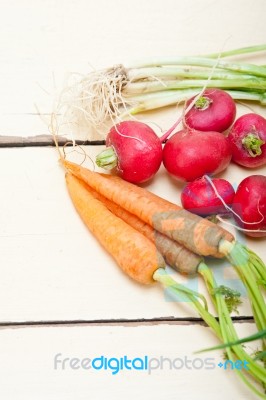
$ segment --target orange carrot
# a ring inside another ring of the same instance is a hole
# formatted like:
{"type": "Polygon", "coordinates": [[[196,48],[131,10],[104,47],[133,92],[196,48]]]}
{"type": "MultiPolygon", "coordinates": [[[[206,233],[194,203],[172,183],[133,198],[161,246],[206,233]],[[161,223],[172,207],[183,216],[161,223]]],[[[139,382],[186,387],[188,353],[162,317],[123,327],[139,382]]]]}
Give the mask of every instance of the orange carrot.
{"type": "Polygon", "coordinates": [[[69,193],[75,206],[83,221],[103,246],[113,257],[117,262],[121,269],[125,272],[132,278],[141,283],[148,284],[154,282],[153,277],[154,272],[161,267],[165,267],[164,261],[161,255],[156,249],[155,245],[143,235],[134,229],[107,209],[107,207],[94,197],[74,175],[66,173],[66,181],[69,193]]]}
{"type": "Polygon", "coordinates": [[[136,216],[151,226],[158,231],[181,244],[193,252],[205,256],[225,257],[219,250],[219,244],[221,240],[234,241],[234,237],[228,232],[210,221],[193,214],[172,203],[152,194],[145,189],[124,181],[118,177],[112,178],[108,175],[100,174],[78,165],[62,159],[62,161],[66,169],[82,180],[99,193],[136,216]]]}
{"type": "Polygon", "coordinates": [[[183,274],[188,275],[196,274],[198,267],[202,261],[202,257],[198,256],[161,233],[156,231],[149,225],[142,221],[137,217],[98,193],[85,183],[80,181],[84,186],[95,198],[99,200],[114,214],[125,221],[128,224],[141,233],[154,243],[159,252],[163,255],[167,264],[183,274]]]}

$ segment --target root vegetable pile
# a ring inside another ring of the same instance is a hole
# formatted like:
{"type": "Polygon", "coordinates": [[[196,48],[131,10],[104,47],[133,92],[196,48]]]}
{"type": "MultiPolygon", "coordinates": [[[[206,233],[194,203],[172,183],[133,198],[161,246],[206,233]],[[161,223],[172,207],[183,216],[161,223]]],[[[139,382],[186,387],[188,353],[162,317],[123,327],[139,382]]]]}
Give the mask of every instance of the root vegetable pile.
{"type": "MultiPolygon", "coordinates": [[[[241,280],[247,292],[258,333],[266,330],[266,306],[263,294],[266,288],[266,266],[254,252],[244,246],[228,231],[204,217],[211,215],[233,216],[238,227],[245,235],[266,237],[266,176],[260,174],[252,175],[243,180],[235,191],[230,182],[214,176],[230,167],[231,160],[242,168],[263,168],[266,164],[266,120],[260,115],[251,112],[236,119],[237,109],[234,99],[254,100],[266,105],[266,66],[227,61],[225,57],[265,50],[265,45],[198,57],[184,57],[140,63],[131,68],[120,67],[92,73],[73,88],[78,90],[64,116],[69,114],[76,125],[85,123],[87,129],[99,131],[110,120],[113,126],[106,130],[106,148],[96,158],[97,166],[111,170],[111,174],[95,172],[67,160],[61,153],[54,135],[61,162],[66,171],[66,184],[75,208],[90,231],[113,258],[124,273],[137,282],[145,285],[158,282],[175,298],[183,299],[194,308],[223,344],[235,342],[234,347],[225,347],[228,358],[234,360],[246,360],[249,364],[249,371],[236,371],[242,381],[258,396],[265,399],[266,373],[262,363],[251,357],[239,339],[230,315],[241,302],[241,294],[228,287],[218,285],[204,257],[224,258],[229,261],[241,280]],[[176,103],[180,101],[186,101],[183,112],[174,125],[159,137],[150,126],[136,120],[122,120],[130,115],[176,103]],[[152,193],[137,184],[156,178],[156,173],[162,165],[163,171],[184,184],[181,196],[182,207],[152,193]],[[202,295],[177,282],[171,275],[171,268],[185,275],[198,275],[202,278],[219,319],[208,311],[208,300],[202,295]],[[73,118],[73,110],[78,111],[78,119],[73,118]],[[182,121],[184,129],[177,129],[182,121]],[[260,391],[255,382],[261,385],[260,391]]],[[[265,354],[265,339],[261,339],[261,354],[265,354]]]]}

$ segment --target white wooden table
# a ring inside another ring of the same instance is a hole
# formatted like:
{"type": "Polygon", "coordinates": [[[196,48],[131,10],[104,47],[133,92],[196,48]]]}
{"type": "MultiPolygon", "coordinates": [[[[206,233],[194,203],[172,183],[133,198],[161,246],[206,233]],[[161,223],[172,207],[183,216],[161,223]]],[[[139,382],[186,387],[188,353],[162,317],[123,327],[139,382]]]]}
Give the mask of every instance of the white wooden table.
{"type": "MultiPolygon", "coordinates": [[[[266,37],[266,1],[226,0],[155,0],[151,2],[120,0],[66,0],[0,0],[0,178],[0,398],[5,400],[116,399],[213,399],[254,399],[233,373],[217,368],[222,352],[194,355],[196,350],[218,344],[214,336],[187,304],[167,301],[160,286],[143,287],[128,279],[117,267],[83,225],[73,208],[65,187],[63,170],[59,166],[57,153],[52,146],[31,146],[39,135],[48,135],[48,128],[38,114],[39,109],[47,120],[52,109],[53,94],[70,71],[86,72],[90,65],[98,68],[152,55],[197,54],[262,43],[266,37]],[[60,359],[68,358],[119,357],[139,357],[200,360],[212,357],[216,366],[212,369],[200,368],[170,368],[169,361],[165,360],[161,369],[154,360],[152,371],[123,370],[114,375],[110,370],[96,371],[71,368],[66,362],[64,370],[60,362],[55,366],[55,355],[60,359]]],[[[148,188],[157,194],[166,193],[170,201],[179,202],[180,187],[171,181],[162,168],[148,188]]],[[[254,331],[249,302],[245,299],[235,323],[240,337],[254,331]]],[[[176,119],[176,109],[170,108],[162,112],[139,116],[142,120],[156,122],[164,129],[176,119]]],[[[227,263],[215,263],[214,270],[218,280],[238,286],[238,282],[227,263]]],[[[247,172],[235,166],[231,166],[223,175],[236,185],[246,176],[247,172]]],[[[245,239],[248,245],[266,261],[265,241],[245,239]]],[[[194,289],[204,290],[199,279],[179,279],[194,289]]],[[[88,146],[85,150],[93,157],[100,151],[100,146],[88,146]]],[[[256,106],[257,110],[266,116],[266,111],[256,106]]]]}

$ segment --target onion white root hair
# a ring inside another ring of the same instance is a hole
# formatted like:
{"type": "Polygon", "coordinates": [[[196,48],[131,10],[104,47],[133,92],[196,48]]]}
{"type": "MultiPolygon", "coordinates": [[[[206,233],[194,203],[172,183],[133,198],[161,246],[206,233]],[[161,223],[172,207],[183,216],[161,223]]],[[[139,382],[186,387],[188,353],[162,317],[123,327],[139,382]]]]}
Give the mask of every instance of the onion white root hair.
{"type": "Polygon", "coordinates": [[[60,115],[60,120],[57,125],[65,129],[66,125],[70,134],[80,138],[78,134],[85,135],[86,139],[90,140],[95,139],[104,139],[111,124],[120,122],[121,108],[124,116],[127,113],[128,107],[133,105],[131,101],[126,101],[123,96],[122,91],[124,87],[128,82],[127,73],[126,69],[121,65],[117,65],[111,68],[93,71],[86,75],[77,74],[71,74],[65,87],[60,93],[56,101],[55,109],[58,119],[60,115]]]}

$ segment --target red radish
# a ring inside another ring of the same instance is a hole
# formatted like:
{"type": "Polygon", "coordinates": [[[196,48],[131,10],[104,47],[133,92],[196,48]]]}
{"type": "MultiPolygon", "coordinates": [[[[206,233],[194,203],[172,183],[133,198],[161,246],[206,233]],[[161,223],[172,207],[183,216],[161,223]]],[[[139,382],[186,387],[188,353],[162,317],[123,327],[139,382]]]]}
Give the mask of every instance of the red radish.
{"type": "Polygon", "coordinates": [[[242,180],[237,189],[234,199],[232,209],[239,217],[234,214],[234,217],[238,225],[242,228],[249,230],[251,232],[246,231],[245,234],[249,236],[258,237],[266,237],[266,176],[260,175],[252,175],[242,180]],[[265,232],[255,232],[260,230],[265,232]]]}
{"type": "MultiPolygon", "coordinates": [[[[187,127],[202,131],[212,131],[223,132],[231,126],[236,116],[236,106],[234,101],[228,93],[222,90],[213,88],[215,89],[206,89],[203,94],[195,103],[191,110],[187,112],[184,118],[184,123],[187,127]]],[[[193,101],[196,95],[187,102],[187,107],[193,101]]]]}
{"type": "Polygon", "coordinates": [[[236,120],[228,135],[232,149],[232,160],[238,164],[250,168],[260,167],[261,166],[266,165],[266,119],[259,115],[254,113],[250,113],[242,116],[236,120]]]}
{"type": "Polygon", "coordinates": [[[235,193],[233,186],[227,181],[223,179],[215,178],[211,180],[212,184],[208,181],[210,180],[205,177],[201,177],[203,178],[188,183],[183,189],[181,194],[181,198],[182,206],[186,209],[196,214],[203,216],[211,215],[216,214],[225,214],[229,212],[225,207],[220,199],[217,195],[217,192],[229,208],[232,205],[235,193]],[[215,191],[214,189],[212,185],[215,187],[215,191]]]}
{"type": "Polygon", "coordinates": [[[160,139],[152,129],[147,125],[141,122],[133,121],[124,121],[112,127],[107,136],[106,143],[107,148],[97,156],[96,161],[98,166],[108,169],[115,169],[118,174],[125,180],[134,183],[142,183],[152,178],[158,170],[162,161],[162,147],[160,139]]]}
{"type": "Polygon", "coordinates": [[[163,150],[163,162],[165,167],[170,174],[181,181],[192,181],[201,177],[204,175],[214,175],[224,170],[230,162],[231,158],[231,150],[229,141],[222,133],[216,132],[203,132],[192,130],[181,130],[173,135],[166,143],[163,150]]]}

